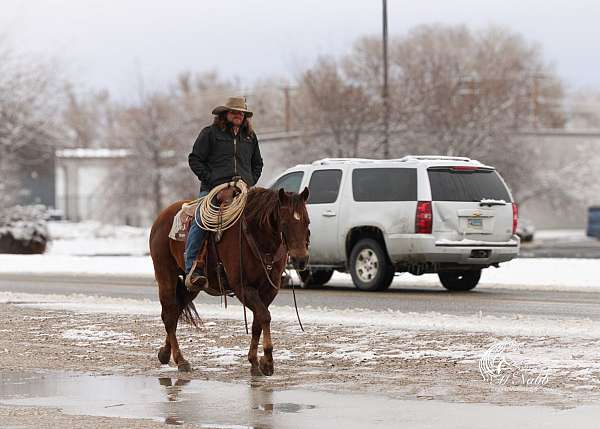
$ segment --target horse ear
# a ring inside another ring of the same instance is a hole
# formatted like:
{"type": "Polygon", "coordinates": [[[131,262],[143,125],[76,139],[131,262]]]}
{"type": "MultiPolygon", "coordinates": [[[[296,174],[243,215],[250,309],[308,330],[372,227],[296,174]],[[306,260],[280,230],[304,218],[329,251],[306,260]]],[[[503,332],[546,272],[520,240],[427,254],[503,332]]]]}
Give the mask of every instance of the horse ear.
{"type": "Polygon", "coordinates": [[[278,194],[279,201],[281,204],[285,204],[287,200],[287,196],[285,190],[282,188],[280,188],[278,194]]]}
{"type": "Polygon", "coordinates": [[[300,195],[305,202],[308,200],[309,195],[309,191],[308,187],[305,187],[303,191],[300,194],[300,195]]]}

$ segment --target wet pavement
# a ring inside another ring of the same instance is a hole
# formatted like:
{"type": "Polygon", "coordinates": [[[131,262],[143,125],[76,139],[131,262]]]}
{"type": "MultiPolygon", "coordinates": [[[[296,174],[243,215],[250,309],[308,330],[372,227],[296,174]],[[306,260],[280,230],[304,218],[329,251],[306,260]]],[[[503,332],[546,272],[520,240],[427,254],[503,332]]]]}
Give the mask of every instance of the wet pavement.
{"type": "MultiPolygon", "coordinates": [[[[582,318],[600,321],[600,295],[595,291],[573,290],[536,290],[535,293],[498,285],[482,285],[467,294],[449,293],[440,286],[395,286],[384,292],[374,293],[357,290],[351,283],[343,284],[337,283],[309,290],[304,289],[296,290],[297,299],[301,317],[303,308],[316,308],[341,309],[356,308],[385,311],[389,310],[407,312],[435,312],[457,315],[470,315],[480,313],[499,316],[518,314],[525,314],[549,317],[582,318]]],[[[0,273],[0,292],[30,293],[39,294],[77,294],[118,298],[158,300],[157,291],[153,283],[142,286],[129,285],[116,279],[114,284],[74,281],[63,278],[30,279],[24,275],[18,280],[6,279],[0,273]]],[[[284,306],[294,306],[292,290],[281,290],[273,305],[284,306]]],[[[196,299],[196,303],[219,304],[221,299],[203,294],[196,299]]]]}
{"type": "Polygon", "coordinates": [[[600,406],[584,406],[568,409],[560,409],[540,406],[510,407],[473,403],[451,403],[429,400],[397,400],[383,396],[318,392],[298,389],[284,390],[270,390],[267,378],[254,378],[244,383],[228,383],[200,380],[189,380],[173,377],[120,376],[116,375],[99,376],[71,373],[40,372],[34,373],[9,372],[0,374],[0,407],[48,407],[61,409],[64,414],[136,419],[149,419],[171,425],[191,424],[199,427],[222,428],[292,428],[337,427],[352,428],[409,426],[414,428],[437,427],[455,428],[482,427],[492,428],[517,427],[594,427],[600,417],[600,406]]]}

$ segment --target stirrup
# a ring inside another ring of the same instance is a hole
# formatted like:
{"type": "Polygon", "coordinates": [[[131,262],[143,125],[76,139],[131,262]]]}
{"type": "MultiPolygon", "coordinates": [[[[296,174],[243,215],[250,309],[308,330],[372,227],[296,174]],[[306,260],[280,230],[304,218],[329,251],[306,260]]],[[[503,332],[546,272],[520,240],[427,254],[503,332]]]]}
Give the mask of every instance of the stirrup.
{"type": "Polygon", "coordinates": [[[193,267],[191,271],[186,275],[185,280],[185,285],[188,291],[192,293],[196,293],[207,289],[208,279],[204,274],[195,274],[195,267],[193,267]]]}

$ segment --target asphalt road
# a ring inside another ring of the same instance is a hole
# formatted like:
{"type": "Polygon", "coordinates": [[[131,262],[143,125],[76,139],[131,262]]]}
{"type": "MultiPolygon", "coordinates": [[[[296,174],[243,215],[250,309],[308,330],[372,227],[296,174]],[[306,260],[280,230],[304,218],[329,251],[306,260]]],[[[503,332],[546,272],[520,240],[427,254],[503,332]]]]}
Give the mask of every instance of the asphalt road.
{"type": "MultiPolygon", "coordinates": [[[[335,309],[361,308],[379,311],[390,310],[405,312],[435,312],[457,315],[472,315],[481,312],[485,315],[509,316],[515,314],[552,317],[600,320],[600,293],[580,291],[541,291],[523,290],[489,286],[481,286],[469,292],[451,293],[441,287],[393,287],[385,292],[363,292],[356,289],[349,282],[348,285],[329,287],[313,290],[296,289],[296,294],[299,307],[319,307],[335,309]]],[[[0,291],[48,294],[78,294],[125,298],[157,300],[157,288],[152,282],[113,278],[111,279],[90,277],[84,280],[54,278],[39,279],[17,277],[9,278],[0,275],[0,291]]],[[[284,289],[276,299],[275,305],[293,305],[292,290],[284,289]]],[[[197,301],[211,303],[219,303],[220,299],[201,294],[197,301]]]]}

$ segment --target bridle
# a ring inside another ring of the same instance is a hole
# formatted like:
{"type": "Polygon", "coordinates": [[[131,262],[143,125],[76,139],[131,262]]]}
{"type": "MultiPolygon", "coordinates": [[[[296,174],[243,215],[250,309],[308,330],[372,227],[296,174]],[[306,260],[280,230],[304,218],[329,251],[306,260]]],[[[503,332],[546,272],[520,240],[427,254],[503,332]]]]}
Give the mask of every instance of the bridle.
{"type": "MultiPolygon", "coordinates": [[[[289,249],[288,241],[286,233],[288,228],[287,222],[283,222],[282,218],[279,214],[283,208],[284,209],[290,212],[290,217],[294,217],[294,209],[293,205],[288,205],[282,206],[278,200],[278,214],[277,227],[277,231],[280,235],[284,246],[285,246],[286,250],[289,249]]],[[[310,244],[310,229],[307,228],[307,232],[306,243],[308,247],[310,244]]]]}
{"type": "MultiPolygon", "coordinates": [[[[289,210],[292,217],[294,216],[294,211],[293,206],[282,206],[278,200],[277,213],[277,223],[276,232],[281,238],[281,242],[274,255],[267,253],[261,252],[254,238],[249,230],[244,216],[241,216],[240,243],[240,281],[242,289],[244,288],[243,275],[242,242],[242,236],[244,236],[248,245],[255,257],[259,262],[270,285],[277,291],[279,290],[279,285],[275,283],[271,277],[271,274],[274,264],[284,259],[287,262],[289,255],[289,248],[287,234],[287,222],[282,222],[281,210],[285,209],[289,210]]],[[[294,286],[292,282],[292,290],[296,312],[301,330],[304,331],[300,318],[297,305],[294,286]]],[[[248,333],[245,300],[242,292],[242,302],[244,310],[244,317],[246,329],[246,333],[248,333]]],[[[310,231],[307,227],[307,247],[310,239],[310,231]]]]}

